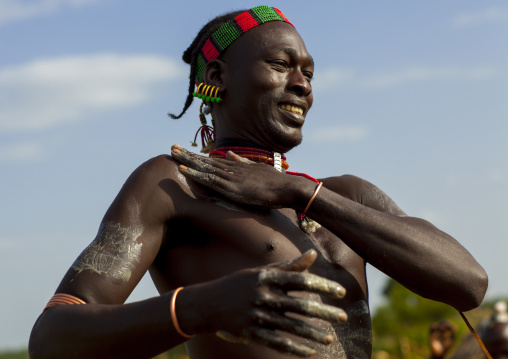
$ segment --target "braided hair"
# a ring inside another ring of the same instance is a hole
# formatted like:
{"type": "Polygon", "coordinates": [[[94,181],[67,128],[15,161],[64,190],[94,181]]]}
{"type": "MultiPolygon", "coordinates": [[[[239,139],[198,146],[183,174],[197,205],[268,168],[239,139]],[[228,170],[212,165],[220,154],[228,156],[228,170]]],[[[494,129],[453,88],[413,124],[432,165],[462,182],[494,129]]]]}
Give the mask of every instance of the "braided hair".
{"type": "Polygon", "coordinates": [[[182,56],[183,61],[191,66],[190,70],[188,94],[182,111],[178,116],[172,113],[167,114],[173,119],[180,119],[191,105],[193,101],[193,94],[195,85],[196,69],[196,61],[203,46],[207,39],[220,27],[225,23],[246,10],[240,10],[227,13],[216,17],[210,21],[201,29],[192,43],[185,51],[182,56]]]}

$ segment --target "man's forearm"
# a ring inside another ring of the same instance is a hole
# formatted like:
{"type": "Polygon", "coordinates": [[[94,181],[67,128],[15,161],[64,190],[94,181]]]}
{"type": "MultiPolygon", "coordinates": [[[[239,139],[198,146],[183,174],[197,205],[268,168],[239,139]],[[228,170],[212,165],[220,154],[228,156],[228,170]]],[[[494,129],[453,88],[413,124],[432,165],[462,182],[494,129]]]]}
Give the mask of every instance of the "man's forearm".
{"type": "Polygon", "coordinates": [[[170,297],[164,295],[139,302],[120,305],[89,304],[83,305],[63,305],[52,307],[42,314],[36,323],[31,334],[29,346],[30,355],[31,359],[48,358],[150,358],[187,340],[175,331],[172,325],[169,307],[170,297]]]}
{"type": "Polygon", "coordinates": [[[334,233],[363,258],[377,268],[415,292],[427,298],[444,302],[460,310],[470,310],[480,304],[487,287],[487,277],[485,272],[468,251],[453,238],[422,219],[398,216],[373,209],[348,199],[323,187],[309,209],[308,216],[334,233]]]}

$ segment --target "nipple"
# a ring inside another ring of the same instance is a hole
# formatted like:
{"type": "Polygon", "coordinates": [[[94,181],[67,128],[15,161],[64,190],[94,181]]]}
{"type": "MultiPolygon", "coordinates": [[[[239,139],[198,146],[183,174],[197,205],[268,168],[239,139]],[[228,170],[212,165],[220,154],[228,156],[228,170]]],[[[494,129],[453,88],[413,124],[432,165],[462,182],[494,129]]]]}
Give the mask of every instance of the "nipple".
{"type": "Polygon", "coordinates": [[[268,240],[265,245],[266,250],[269,252],[270,252],[274,251],[277,247],[277,243],[273,240],[268,240]]]}

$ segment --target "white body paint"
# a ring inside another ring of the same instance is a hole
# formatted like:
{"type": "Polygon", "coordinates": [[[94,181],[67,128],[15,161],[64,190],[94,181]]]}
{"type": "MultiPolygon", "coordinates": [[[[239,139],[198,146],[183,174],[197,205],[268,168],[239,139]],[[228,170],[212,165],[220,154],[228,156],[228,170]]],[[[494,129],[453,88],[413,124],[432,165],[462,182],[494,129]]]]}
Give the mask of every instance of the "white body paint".
{"type": "Polygon", "coordinates": [[[183,176],[177,168],[175,171],[175,173],[178,179],[183,185],[189,189],[191,189],[187,179],[184,175],[183,176]]]}
{"type": "Polygon", "coordinates": [[[129,281],[135,264],[139,262],[142,244],[135,242],[143,232],[143,227],[140,220],[140,207],[133,197],[128,204],[130,215],[130,226],[126,227],[121,226],[121,224],[108,221],[103,222],[95,239],[81,254],[71,267],[79,273],[86,270],[102,275],[113,281],[129,281]]]}
{"type": "Polygon", "coordinates": [[[368,355],[362,347],[356,345],[356,343],[360,342],[372,344],[372,331],[364,328],[359,328],[352,331],[349,321],[354,318],[357,319],[363,316],[369,316],[370,312],[367,303],[362,300],[356,302],[346,311],[348,316],[348,322],[334,327],[334,341],[330,346],[330,350],[327,354],[326,358],[335,359],[346,359],[350,358],[359,359],[370,359],[368,355]]]}

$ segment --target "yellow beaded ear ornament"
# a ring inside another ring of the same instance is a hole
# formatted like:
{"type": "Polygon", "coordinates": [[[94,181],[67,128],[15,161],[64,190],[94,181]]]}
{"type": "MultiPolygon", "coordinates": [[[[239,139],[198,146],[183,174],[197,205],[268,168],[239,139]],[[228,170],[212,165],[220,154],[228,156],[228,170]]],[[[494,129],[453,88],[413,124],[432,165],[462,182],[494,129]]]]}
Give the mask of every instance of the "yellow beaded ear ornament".
{"type": "Polygon", "coordinates": [[[218,103],[222,100],[218,95],[219,87],[203,84],[205,83],[200,83],[197,88],[196,92],[193,93],[193,96],[203,100],[200,109],[199,117],[201,125],[196,134],[194,140],[190,142],[192,146],[197,147],[196,141],[199,134],[201,134],[201,138],[202,146],[201,153],[210,153],[215,147],[215,122],[212,115],[211,118],[211,122],[212,126],[208,126],[205,115],[211,114],[212,108],[207,102],[218,103]],[[213,97],[212,95],[215,89],[215,93],[213,97]],[[200,88],[204,85],[203,89],[200,88]]]}
{"type": "Polygon", "coordinates": [[[211,98],[211,102],[213,103],[214,102],[218,103],[223,100],[218,96],[218,94],[220,87],[217,87],[215,91],[215,93],[214,97],[211,98]]]}
{"type": "Polygon", "coordinates": [[[204,102],[208,101],[207,99],[207,95],[210,88],[211,90],[211,85],[206,85],[203,90],[203,94],[202,94],[201,98],[203,101],[204,102]]]}

